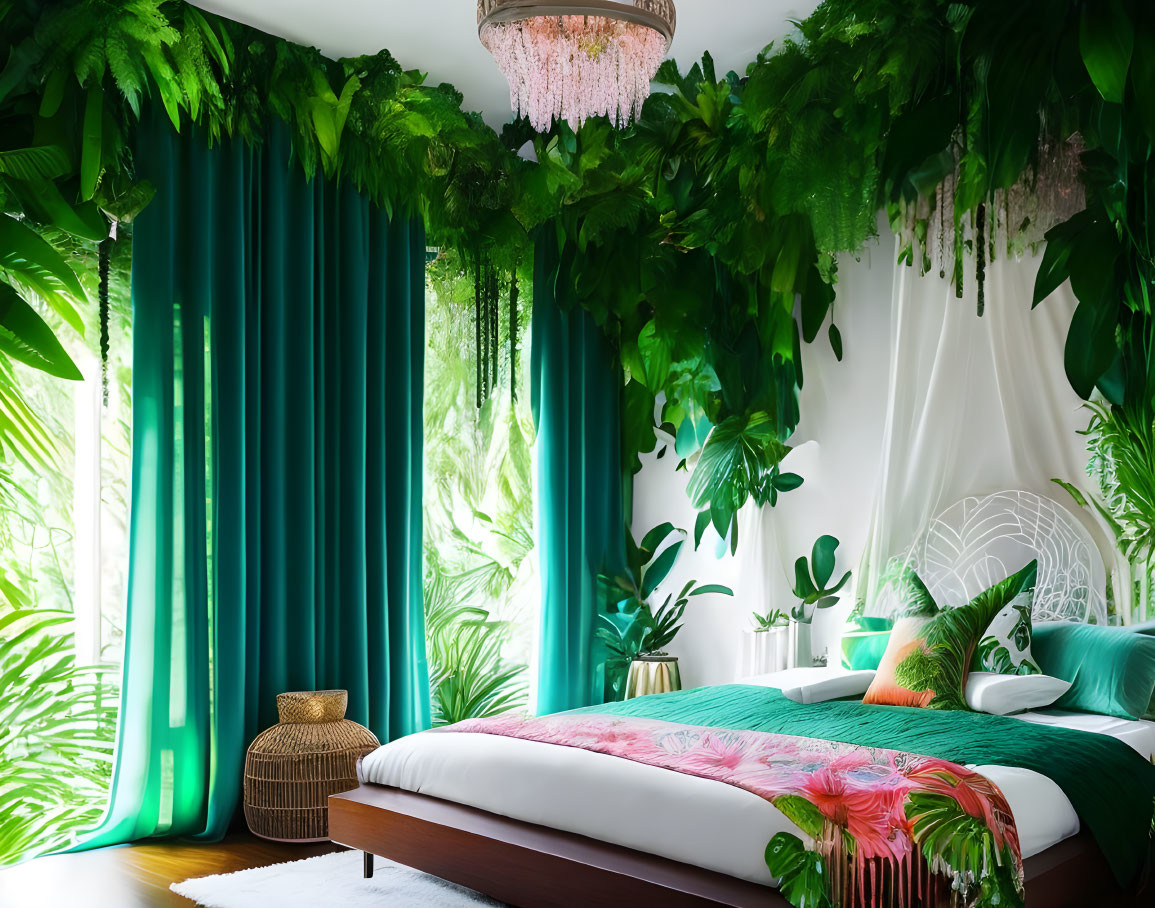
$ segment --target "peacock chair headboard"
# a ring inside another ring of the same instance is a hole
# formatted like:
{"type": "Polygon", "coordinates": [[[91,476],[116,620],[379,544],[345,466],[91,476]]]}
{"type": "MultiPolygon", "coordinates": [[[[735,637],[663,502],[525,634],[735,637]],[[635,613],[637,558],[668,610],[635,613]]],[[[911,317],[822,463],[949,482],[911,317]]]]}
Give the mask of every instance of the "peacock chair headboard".
{"type": "Polygon", "coordinates": [[[1106,571],[1101,555],[1089,532],[1070,511],[1051,499],[1027,491],[1004,491],[980,497],[968,497],[954,504],[928,522],[906,554],[893,559],[877,597],[867,610],[872,615],[893,616],[902,608],[895,581],[904,564],[914,568],[937,601],[948,606],[959,606],[1036,558],[1039,564],[1032,616],[1035,621],[1064,620],[1107,625],[1106,571]]]}

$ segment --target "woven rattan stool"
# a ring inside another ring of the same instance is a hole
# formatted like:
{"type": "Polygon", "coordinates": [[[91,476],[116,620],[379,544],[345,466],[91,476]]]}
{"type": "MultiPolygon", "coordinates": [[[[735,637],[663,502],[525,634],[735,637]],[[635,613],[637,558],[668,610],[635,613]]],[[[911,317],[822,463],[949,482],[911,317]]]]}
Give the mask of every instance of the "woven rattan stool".
{"type": "Polygon", "coordinates": [[[376,749],[380,743],[368,729],[344,718],[348,693],[343,690],[283,693],[277,696],[279,723],[258,735],[247,751],[244,780],[244,807],[246,822],[255,836],[282,842],[328,841],[328,795],[357,787],[356,766],[358,759],[376,749]]]}

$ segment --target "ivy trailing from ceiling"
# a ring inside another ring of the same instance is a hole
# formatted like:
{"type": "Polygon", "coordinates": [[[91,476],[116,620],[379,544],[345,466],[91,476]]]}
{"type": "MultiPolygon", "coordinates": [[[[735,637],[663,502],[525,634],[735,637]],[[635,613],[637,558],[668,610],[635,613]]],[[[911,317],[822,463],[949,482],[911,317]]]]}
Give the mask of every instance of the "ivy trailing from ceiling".
{"type": "Polygon", "coordinates": [[[476,407],[479,411],[498,388],[503,352],[508,351],[507,362],[511,399],[517,401],[516,381],[519,350],[519,324],[518,311],[519,289],[517,270],[513,268],[507,277],[499,271],[492,260],[480,252],[475,252],[473,264],[475,388],[476,407]],[[505,322],[505,338],[503,342],[502,322],[505,322]],[[503,313],[503,304],[507,307],[503,313]]]}
{"type": "MultiPolygon", "coordinates": [[[[690,471],[698,539],[709,524],[736,545],[737,511],[749,501],[771,506],[802,479],[780,468],[798,421],[803,345],[822,338],[841,359],[843,339],[835,321],[836,255],[860,251],[884,211],[902,238],[901,259],[952,280],[960,294],[969,279],[981,285],[987,261],[1049,233],[1035,294],[1037,304],[1068,276],[1079,301],[1065,360],[1070,383],[1085,397],[1098,388],[1113,405],[1152,397],[1152,229],[1146,214],[1155,188],[1155,12],[1139,0],[966,0],[827,0],[778,47],[767,48],[743,75],[715,73],[709,56],[684,74],[667,62],[637,124],[617,132],[600,120],[538,136],[518,122],[500,137],[462,109],[459,93],[402,70],[388,53],[337,61],[170,0],[70,0],[60,3],[0,0],[0,189],[3,205],[0,269],[0,350],[66,376],[75,371],[37,322],[36,299],[43,300],[69,322],[84,298],[63,256],[42,238],[61,231],[94,244],[147,203],[151,189],[133,180],[131,134],[144,103],[159,104],[178,129],[197,123],[214,142],[232,136],[258,142],[270,116],[291,124],[295,156],[306,172],[350,181],[386,207],[423,214],[435,241],[510,272],[527,259],[529,232],[544,224],[559,248],[558,299],[589,310],[618,346],[625,373],[625,458],[633,468],[663,440],[690,471]],[[535,143],[536,165],[512,153],[529,138],[535,143]]],[[[496,306],[484,310],[492,333],[496,306]]]]}
{"type": "Polygon", "coordinates": [[[64,0],[0,0],[0,295],[0,353],[67,379],[81,376],[40,315],[39,305],[46,304],[75,331],[83,330],[77,309],[89,303],[73,271],[78,247],[86,259],[109,236],[112,224],[127,225],[152,197],[153,187],[134,179],[131,136],[145,104],[157,104],[178,130],[197,124],[214,143],[231,136],[259,142],[271,117],[290,123],[294,156],[306,172],[350,181],[384,207],[422,214],[443,244],[485,243],[496,260],[521,258],[529,241],[510,212],[522,164],[478,117],[461,111],[461,96],[450,86],[427,86],[421,73],[404,71],[388,53],[340,61],[201,11],[179,0],[64,0]]]}
{"type": "Polygon", "coordinates": [[[902,239],[901,260],[950,279],[961,297],[966,281],[975,280],[981,316],[986,262],[1047,238],[1035,303],[1069,276],[1079,303],[1067,344],[1066,367],[1072,386],[1086,398],[1098,388],[1113,404],[1152,399],[1151,226],[1147,213],[1155,188],[1151,153],[1155,119],[1155,9],[1136,0],[1030,0],[1010,6],[991,0],[827,0],[778,48],[768,48],[741,77],[717,78],[708,57],[684,76],[668,63],[657,77],[666,90],[652,96],[636,126],[616,133],[593,121],[574,136],[564,125],[536,142],[540,166],[525,177],[525,198],[564,193],[557,231],[568,302],[588,308],[618,341],[627,373],[625,430],[631,455],[655,449],[649,416],[661,398],[660,422],[676,452],[694,472],[688,489],[702,517],[736,545],[736,511],[748,501],[769,505],[800,481],[779,468],[799,418],[797,394],[803,383],[800,348],[824,334],[840,359],[843,339],[834,322],[835,255],[862,249],[883,210],[902,239]]]}

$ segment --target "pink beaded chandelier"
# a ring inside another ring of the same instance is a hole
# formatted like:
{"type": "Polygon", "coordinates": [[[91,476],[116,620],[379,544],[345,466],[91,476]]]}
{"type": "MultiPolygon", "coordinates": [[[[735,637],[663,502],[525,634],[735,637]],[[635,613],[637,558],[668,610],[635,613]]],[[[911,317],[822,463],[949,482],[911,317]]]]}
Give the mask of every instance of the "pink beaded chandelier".
{"type": "Polygon", "coordinates": [[[566,120],[575,130],[589,117],[606,115],[618,127],[635,119],[649,94],[651,82],[668,51],[677,22],[673,0],[586,0],[577,3],[564,0],[478,0],[478,25],[481,42],[492,53],[510,85],[512,108],[527,117],[538,132],[548,131],[554,120],[566,120]]]}

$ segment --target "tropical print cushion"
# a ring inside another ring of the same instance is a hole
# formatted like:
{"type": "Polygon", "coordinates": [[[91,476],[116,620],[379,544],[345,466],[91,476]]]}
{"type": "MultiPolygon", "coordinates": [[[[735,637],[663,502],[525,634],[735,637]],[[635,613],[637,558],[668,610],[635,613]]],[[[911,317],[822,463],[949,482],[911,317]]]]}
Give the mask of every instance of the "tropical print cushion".
{"type": "Polygon", "coordinates": [[[979,642],[970,667],[972,671],[990,672],[1017,675],[1042,674],[1035,660],[1031,651],[1033,631],[1031,613],[1033,601],[1033,589],[1023,591],[998,613],[979,642]]]}
{"type": "Polygon", "coordinates": [[[944,609],[937,604],[917,574],[909,572],[905,583],[907,607],[904,616],[896,624],[874,681],[863,700],[867,704],[910,706],[937,709],[967,710],[965,685],[970,665],[978,643],[997,614],[1023,593],[1033,593],[1038,563],[1033,561],[1023,569],[981,593],[964,606],[944,609]]]}

